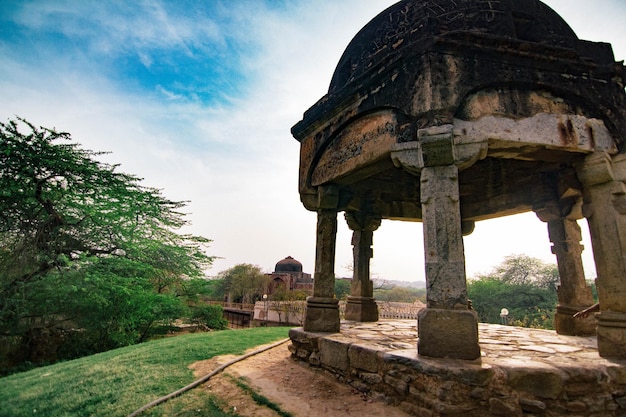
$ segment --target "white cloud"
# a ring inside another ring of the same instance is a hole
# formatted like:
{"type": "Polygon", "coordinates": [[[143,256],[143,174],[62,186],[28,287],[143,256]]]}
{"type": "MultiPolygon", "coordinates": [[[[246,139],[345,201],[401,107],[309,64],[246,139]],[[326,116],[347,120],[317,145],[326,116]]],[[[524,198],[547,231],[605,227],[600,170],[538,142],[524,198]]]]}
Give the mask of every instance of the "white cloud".
{"type": "MultiPolygon", "coordinates": [[[[178,200],[190,200],[191,231],[214,240],[209,253],[222,257],[210,272],[215,273],[239,263],[252,263],[270,271],[278,260],[290,255],[300,260],[309,273],[314,269],[316,215],[303,209],[297,190],[299,143],[290,135],[290,128],[301,119],[304,112],[326,93],[334,68],[349,41],[370,19],[395,1],[391,0],[368,1],[346,0],[341,2],[323,1],[290,3],[286,9],[266,9],[255,2],[225,3],[217,10],[219,17],[230,10],[232,20],[223,25],[213,18],[181,14],[174,16],[165,13],[163,3],[143,2],[145,15],[116,20],[109,15],[109,2],[65,2],[34,2],[29,10],[39,10],[28,18],[22,18],[34,29],[50,23],[45,20],[56,13],[75,15],[62,26],[63,31],[88,37],[99,50],[114,54],[125,48],[136,51],[147,68],[157,61],[150,48],[179,46],[196,54],[227,46],[227,38],[236,39],[242,49],[232,52],[238,54],[255,45],[254,54],[244,55],[241,64],[253,82],[241,95],[227,95],[222,102],[207,107],[162,85],[152,94],[138,94],[137,90],[127,91],[84,57],[71,62],[50,62],[47,68],[28,66],[7,56],[0,65],[1,116],[4,120],[18,114],[36,124],[70,131],[75,139],[89,149],[112,151],[106,160],[121,164],[121,170],[146,178],[146,185],[162,188],[168,197],[178,200]],[[83,13],[99,14],[98,24],[107,30],[85,35],[78,22],[83,13]]],[[[478,223],[475,232],[466,239],[467,268],[469,275],[488,271],[511,253],[524,253],[546,260],[553,260],[545,226],[532,215],[478,223]]],[[[385,279],[423,279],[423,246],[420,224],[385,221],[374,237],[373,272],[385,279]]],[[[623,51],[626,37],[620,17],[581,1],[550,0],[557,11],[573,9],[571,26],[582,37],[614,42],[615,51],[623,51]],[[603,31],[587,34],[583,18],[598,24],[590,25],[603,31]]],[[[337,259],[337,275],[348,275],[343,266],[351,263],[350,233],[340,213],[337,259]]],[[[616,2],[605,1],[607,6],[620,7],[616,2]]]]}

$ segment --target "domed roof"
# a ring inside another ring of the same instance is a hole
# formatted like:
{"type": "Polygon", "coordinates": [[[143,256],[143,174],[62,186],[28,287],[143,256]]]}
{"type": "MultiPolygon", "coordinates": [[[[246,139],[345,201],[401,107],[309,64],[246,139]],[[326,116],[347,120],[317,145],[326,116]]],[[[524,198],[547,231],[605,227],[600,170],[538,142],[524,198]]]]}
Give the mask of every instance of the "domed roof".
{"type": "Polygon", "coordinates": [[[289,256],[284,259],[278,262],[275,267],[275,272],[302,272],[302,264],[290,256],[289,256]]]}
{"type": "Polygon", "coordinates": [[[389,60],[401,49],[411,48],[412,53],[424,52],[437,36],[452,32],[470,32],[551,45],[569,45],[578,38],[565,21],[549,7],[538,0],[404,0],[390,7],[371,20],[352,40],[338,63],[329,88],[329,93],[337,91],[361,75],[380,64],[389,60]]]}

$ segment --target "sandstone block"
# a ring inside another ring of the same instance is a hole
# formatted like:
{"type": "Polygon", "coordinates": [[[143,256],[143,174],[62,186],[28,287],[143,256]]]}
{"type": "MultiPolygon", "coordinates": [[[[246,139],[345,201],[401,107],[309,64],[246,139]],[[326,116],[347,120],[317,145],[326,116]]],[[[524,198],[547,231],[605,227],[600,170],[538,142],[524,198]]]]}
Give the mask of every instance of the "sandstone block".
{"type": "Polygon", "coordinates": [[[420,311],[418,318],[418,353],[422,355],[441,358],[446,357],[460,359],[473,360],[480,357],[480,348],[478,342],[477,314],[473,311],[465,310],[451,310],[426,308],[420,311]]]}
{"type": "Polygon", "coordinates": [[[517,405],[510,401],[506,401],[505,399],[495,398],[489,398],[489,410],[492,414],[496,415],[500,415],[509,417],[520,416],[522,415],[521,409],[517,405]]]}
{"type": "Polygon", "coordinates": [[[380,384],[378,383],[382,382],[382,378],[379,374],[375,373],[362,373],[361,375],[361,379],[368,384],[373,385],[380,384]]]}
{"type": "Polygon", "coordinates": [[[377,350],[361,345],[354,344],[350,346],[348,353],[350,363],[350,367],[355,368],[369,372],[377,372],[378,370],[377,350]]]}
{"type": "Polygon", "coordinates": [[[319,342],[320,361],[322,366],[330,369],[334,371],[338,371],[345,376],[349,370],[349,361],[348,354],[349,344],[330,338],[322,338],[319,342]]]}

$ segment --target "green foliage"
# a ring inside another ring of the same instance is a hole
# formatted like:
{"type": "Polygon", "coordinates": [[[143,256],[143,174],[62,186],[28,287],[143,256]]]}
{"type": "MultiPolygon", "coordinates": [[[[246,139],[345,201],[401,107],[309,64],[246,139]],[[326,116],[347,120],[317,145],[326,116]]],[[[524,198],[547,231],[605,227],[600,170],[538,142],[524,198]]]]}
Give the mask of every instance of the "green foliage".
{"type": "Polygon", "coordinates": [[[532,285],[551,290],[556,291],[559,281],[558,269],[556,265],[543,263],[541,260],[524,255],[508,255],[501,264],[494,269],[490,276],[498,279],[506,283],[521,285],[532,285]]]}
{"type": "Polygon", "coordinates": [[[270,277],[265,275],[262,271],[260,267],[249,264],[238,264],[231,268],[218,274],[217,293],[221,295],[230,302],[238,302],[251,304],[258,300],[262,299],[262,295],[266,293],[269,285],[270,277]]]}
{"type": "MultiPolygon", "coordinates": [[[[552,329],[552,322],[557,303],[556,283],[554,281],[556,266],[544,264],[539,260],[522,255],[508,256],[503,263],[495,268],[492,274],[481,276],[476,280],[468,281],[468,297],[472,300],[473,308],[477,313],[481,322],[494,323],[502,323],[500,313],[502,308],[509,309],[508,323],[519,326],[552,329]]],[[[556,274],[558,283],[558,272],[556,274]]]]}
{"type": "Polygon", "coordinates": [[[299,290],[287,291],[284,286],[280,286],[276,288],[274,293],[270,296],[270,300],[276,302],[300,301],[304,301],[307,297],[307,293],[303,291],[299,290]]]}
{"type": "MultiPolygon", "coordinates": [[[[213,299],[216,285],[219,281],[201,277],[203,278],[193,278],[183,281],[181,287],[178,289],[179,295],[183,296],[190,302],[197,302],[203,300],[213,299]]],[[[223,297],[218,299],[219,301],[223,301],[223,297]]]]}
{"type": "Polygon", "coordinates": [[[223,316],[223,308],[219,305],[202,305],[200,306],[195,306],[191,307],[191,311],[190,322],[193,324],[210,329],[223,330],[228,327],[228,321],[223,316]]]}
{"type": "Polygon", "coordinates": [[[374,290],[374,298],[381,301],[413,303],[418,300],[425,302],[426,292],[426,288],[418,288],[408,287],[394,286],[390,288],[380,288],[374,290]]]}
{"type": "MultiPolygon", "coordinates": [[[[37,415],[54,416],[124,416],[159,397],[174,391],[190,383],[195,379],[189,365],[195,362],[226,354],[241,355],[249,348],[269,343],[287,337],[288,329],[283,327],[264,327],[244,330],[192,334],[156,340],[134,346],[126,347],[9,376],[0,379],[0,417],[17,417],[37,415]]],[[[218,406],[201,390],[195,390],[191,393],[178,397],[147,411],[145,416],[194,414],[190,412],[202,407],[203,415],[221,415],[211,413],[211,405],[218,406]],[[197,397],[198,403],[188,402],[189,395],[197,397]]]]}
{"type": "Polygon", "coordinates": [[[0,369],[9,362],[42,361],[42,346],[50,351],[52,341],[38,336],[70,332],[71,337],[58,336],[56,352],[68,352],[62,341],[81,339],[83,353],[134,343],[145,339],[154,323],[175,318],[184,312],[185,304],[180,295],[187,280],[204,276],[203,271],[213,260],[203,252],[208,240],[202,237],[180,234],[175,231],[187,223],[179,211],[186,203],[168,200],[156,189],[141,186],[139,178],[119,172],[116,167],[96,160],[103,153],[86,150],[71,142],[70,134],[43,128],[39,129],[19,118],[0,125],[0,337],[1,341],[21,339],[20,357],[14,352],[5,352],[0,358],[0,369]]]}
{"type": "Polygon", "coordinates": [[[346,298],[350,295],[351,281],[352,280],[344,279],[335,279],[334,291],[335,295],[336,298],[342,300],[346,298]]]}

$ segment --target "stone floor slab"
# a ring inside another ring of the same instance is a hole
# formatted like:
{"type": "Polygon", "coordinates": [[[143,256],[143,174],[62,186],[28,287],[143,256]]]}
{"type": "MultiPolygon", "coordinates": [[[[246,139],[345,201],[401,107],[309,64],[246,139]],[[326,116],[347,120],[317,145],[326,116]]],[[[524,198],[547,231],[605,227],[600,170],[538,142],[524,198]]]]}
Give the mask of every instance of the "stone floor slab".
{"type": "Polygon", "coordinates": [[[551,416],[566,416],[575,407],[579,415],[626,416],[626,361],[607,360],[598,356],[596,337],[561,336],[552,331],[491,324],[479,324],[480,358],[472,361],[445,358],[439,359],[420,356],[417,352],[417,324],[415,320],[381,320],[373,323],[341,322],[341,333],[306,333],[300,328],[290,330],[292,345],[290,349],[295,357],[335,373],[338,378],[358,389],[385,397],[386,401],[405,407],[407,411],[429,409],[432,417],[447,415],[453,410],[463,410],[464,417],[498,415],[503,408],[511,411],[512,415],[522,415],[531,408],[537,410],[544,409],[551,416]],[[320,346],[319,340],[328,338],[333,343],[321,343],[325,347],[343,345],[336,354],[314,352],[316,346],[320,346]]]}

